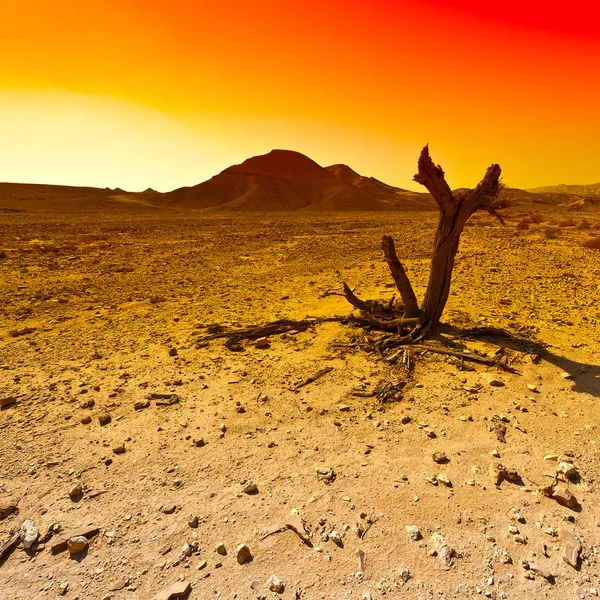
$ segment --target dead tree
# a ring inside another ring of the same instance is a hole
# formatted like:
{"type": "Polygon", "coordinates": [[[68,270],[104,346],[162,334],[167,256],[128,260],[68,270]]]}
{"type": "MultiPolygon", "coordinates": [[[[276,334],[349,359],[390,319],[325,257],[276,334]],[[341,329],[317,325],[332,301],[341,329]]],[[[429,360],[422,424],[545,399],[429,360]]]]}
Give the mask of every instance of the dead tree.
{"type": "Polygon", "coordinates": [[[414,291],[404,269],[397,256],[393,240],[390,236],[382,236],[382,248],[403,303],[400,310],[386,312],[382,306],[362,301],[344,283],[344,294],[349,302],[381,325],[381,330],[390,331],[389,325],[396,327],[398,334],[393,343],[397,345],[418,341],[424,337],[429,329],[438,325],[449,296],[455,258],[459,247],[460,237],[469,218],[478,210],[485,210],[503,222],[502,217],[496,212],[500,205],[498,197],[501,186],[499,179],[502,172],[498,164],[491,165],[476,188],[453,193],[444,177],[444,172],[440,166],[434,164],[429,154],[429,148],[425,145],[418,160],[418,172],[414,177],[415,181],[425,186],[437,203],[440,215],[434,243],[428,284],[423,302],[419,309],[414,291]],[[400,326],[411,326],[410,332],[400,326]]]}

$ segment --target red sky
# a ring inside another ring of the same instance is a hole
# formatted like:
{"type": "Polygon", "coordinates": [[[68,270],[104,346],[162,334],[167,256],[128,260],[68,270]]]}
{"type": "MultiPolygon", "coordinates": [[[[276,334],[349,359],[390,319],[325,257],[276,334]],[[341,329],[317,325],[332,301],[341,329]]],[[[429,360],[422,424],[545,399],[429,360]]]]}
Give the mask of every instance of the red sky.
{"type": "Polygon", "coordinates": [[[307,0],[300,2],[285,0],[105,0],[96,3],[71,0],[5,0],[0,28],[0,180],[168,189],[202,181],[230,164],[277,147],[302,151],[324,165],[343,161],[363,174],[376,176],[389,183],[418,189],[411,181],[420,147],[428,141],[434,158],[443,165],[453,186],[473,186],[491,161],[502,164],[506,184],[521,187],[558,183],[588,183],[600,180],[600,7],[589,1],[568,3],[464,0],[307,0]]]}

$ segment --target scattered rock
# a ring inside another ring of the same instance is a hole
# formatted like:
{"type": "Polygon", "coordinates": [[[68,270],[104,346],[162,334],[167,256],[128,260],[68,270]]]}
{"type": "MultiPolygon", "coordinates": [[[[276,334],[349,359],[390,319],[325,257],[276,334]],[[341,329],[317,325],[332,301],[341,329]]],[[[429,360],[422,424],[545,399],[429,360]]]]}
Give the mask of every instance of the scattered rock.
{"type": "Polygon", "coordinates": [[[188,523],[189,527],[194,529],[198,527],[199,523],[199,519],[197,516],[193,515],[191,515],[188,520],[188,523]]]}
{"type": "Polygon", "coordinates": [[[35,523],[31,520],[25,520],[22,524],[19,533],[22,544],[25,549],[30,549],[37,540],[39,536],[39,531],[35,523]]]}
{"type": "Polygon", "coordinates": [[[267,586],[269,590],[275,593],[280,594],[284,592],[285,587],[279,578],[275,575],[271,575],[271,576],[267,582],[267,586]]]}
{"type": "Polygon", "coordinates": [[[447,487],[452,487],[452,484],[447,475],[443,473],[440,473],[435,476],[436,481],[446,486],[447,487]]]}
{"type": "Polygon", "coordinates": [[[483,372],[482,377],[487,383],[489,385],[493,387],[501,387],[505,386],[505,383],[490,373],[484,373],[483,372]]]}
{"type": "Polygon", "coordinates": [[[445,453],[442,451],[438,451],[433,453],[432,457],[434,461],[435,462],[439,464],[444,464],[448,462],[449,462],[447,457],[445,453]]]}
{"type": "Polygon", "coordinates": [[[316,471],[318,477],[328,484],[333,482],[336,478],[336,474],[333,468],[320,468],[316,471]]]}
{"type": "Polygon", "coordinates": [[[87,527],[69,531],[63,533],[57,538],[52,543],[50,547],[51,553],[54,554],[67,550],[69,540],[73,538],[84,537],[90,539],[99,533],[99,527],[89,526],[91,527],[87,527]]]}
{"type": "Polygon", "coordinates": [[[573,377],[571,373],[566,372],[562,372],[561,375],[562,378],[566,380],[572,380],[573,377]]]}
{"type": "Polygon", "coordinates": [[[219,542],[215,547],[215,550],[217,554],[224,556],[227,554],[226,548],[223,542],[219,542]]]}
{"type": "Polygon", "coordinates": [[[105,412],[98,415],[98,418],[100,426],[104,426],[109,424],[110,423],[112,419],[110,414],[106,412],[105,412]]]}
{"type": "Polygon", "coordinates": [[[136,401],[134,404],[134,410],[139,411],[143,410],[150,407],[150,400],[146,400],[142,401],[136,401]]]}
{"type": "Polygon", "coordinates": [[[527,387],[528,390],[535,393],[539,393],[539,389],[536,385],[532,384],[528,384],[527,387]]]}
{"type": "Polygon", "coordinates": [[[260,349],[266,349],[270,348],[270,343],[268,338],[263,337],[256,340],[254,344],[255,348],[260,349]]]}
{"type": "Polygon", "coordinates": [[[342,537],[341,537],[340,533],[335,530],[333,530],[329,535],[329,539],[335,543],[338,547],[342,547],[343,545],[342,537]]]}
{"type": "Polygon", "coordinates": [[[5,519],[14,514],[18,513],[19,509],[18,508],[18,501],[14,500],[3,501],[0,505],[0,521],[5,519]]]}
{"type": "Polygon", "coordinates": [[[422,539],[422,535],[418,527],[413,525],[414,526],[406,526],[406,528],[409,538],[414,541],[418,541],[422,539]]]}
{"type": "Polygon", "coordinates": [[[173,357],[178,356],[178,352],[176,348],[170,348],[169,351],[169,356],[173,357]]]}
{"type": "Polygon", "coordinates": [[[179,581],[171,586],[167,589],[162,591],[153,598],[153,600],[175,600],[185,598],[191,593],[192,587],[190,583],[185,581],[179,581]]]}
{"type": "Polygon", "coordinates": [[[437,532],[432,535],[431,539],[440,561],[443,567],[447,570],[452,566],[456,551],[452,547],[448,545],[444,538],[437,532]]]}
{"type": "Polygon", "coordinates": [[[58,591],[59,595],[64,596],[68,591],[69,587],[69,583],[67,582],[63,582],[58,585],[58,591]]]}
{"type": "Polygon", "coordinates": [[[553,574],[549,570],[538,565],[534,563],[529,563],[529,570],[535,574],[540,576],[545,579],[550,583],[554,583],[555,579],[553,574]]]}
{"type": "Polygon", "coordinates": [[[120,455],[125,453],[126,451],[124,444],[122,444],[112,449],[112,452],[117,455],[120,455]]]}
{"type": "Polygon", "coordinates": [[[242,544],[237,547],[236,552],[236,559],[239,564],[244,564],[249,561],[252,557],[250,550],[246,544],[242,544]]]}
{"type": "Polygon", "coordinates": [[[551,497],[554,499],[560,504],[569,508],[574,508],[577,504],[577,500],[573,493],[569,489],[564,486],[559,486],[554,489],[551,497]]]}
{"type": "Polygon", "coordinates": [[[68,541],[68,546],[67,546],[69,553],[71,556],[79,554],[87,550],[89,546],[88,539],[84,536],[77,536],[71,537],[68,541]]]}
{"type": "Polygon", "coordinates": [[[177,510],[177,505],[172,505],[168,505],[162,506],[158,509],[161,513],[169,515],[175,513],[177,510]]]}
{"type": "Polygon", "coordinates": [[[0,408],[4,409],[16,404],[17,400],[18,399],[14,396],[10,396],[8,397],[0,398],[0,408]]]}
{"type": "Polygon", "coordinates": [[[71,500],[76,501],[80,499],[83,495],[84,491],[81,483],[80,482],[76,482],[69,492],[69,496],[71,500]]]}
{"type": "Polygon", "coordinates": [[[82,424],[86,425],[91,423],[92,421],[92,417],[89,415],[82,417],[80,421],[81,423],[82,424]]]}
{"type": "Polygon", "coordinates": [[[258,489],[257,485],[252,480],[248,480],[244,485],[242,491],[247,494],[249,495],[253,495],[257,494],[259,490],[258,489]]]}
{"type": "Polygon", "coordinates": [[[579,565],[579,555],[581,551],[581,544],[579,541],[570,531],[564,529],[560,531],[560,536],[562,539],[564,544],[562,557],[564,562],[565,562],[575,569],[578,569],[579,565]]]}
{"type": "Polygon", "coordinates": [[[402,570],[399,575],[403,582],[407,583],[412,576],[409,570],[405,568],[402,570]]]}
{"type": "Polygon", "coordinates": [[[578,479],[579,475],[577,468],[573,464],[566,462],[560,462],[557,467],[556,472],[564,475],[568,479],[578,479]]]}
{"type": "Polygon", "coordinates": [[[198,447],[198,448],[206,446],[205,441],[203,438],[198,438],[200,439],[194,439],[193,442],[194,447],[198,447]]]}
{"type": "Polygon", "coordinates": [[[346,404],[339,404],[338,406],[338,410],[341,412],[349,412],[350,410],[350,406],[346,404]]]}

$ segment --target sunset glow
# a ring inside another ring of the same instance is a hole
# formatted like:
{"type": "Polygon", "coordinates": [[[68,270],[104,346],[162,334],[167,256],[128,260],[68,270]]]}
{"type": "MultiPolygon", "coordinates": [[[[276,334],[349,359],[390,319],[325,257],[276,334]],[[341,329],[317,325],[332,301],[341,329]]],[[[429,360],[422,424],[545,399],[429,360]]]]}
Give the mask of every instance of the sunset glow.
{"type": "Polygon", "coordinates": [[[227,166],[276,147],[301,151],[323,165],[345,162],[360,172],[402,187],[419,188],[411,180],[420,148],[428,142],[454,187],[473,185],[492,161],[502,164],[506,183],[517,188],[559,183],[590,183],[600,180],[600,14],[596,2],[562,3],[502,1],[493,4],[471,0],[351,0],[341,1],[231,0],[106,0],[100,3],[82,3],[71,0],[10,0],[4,3],[0,40],[0,180],[166,190],[203,181],[227,166]]]}

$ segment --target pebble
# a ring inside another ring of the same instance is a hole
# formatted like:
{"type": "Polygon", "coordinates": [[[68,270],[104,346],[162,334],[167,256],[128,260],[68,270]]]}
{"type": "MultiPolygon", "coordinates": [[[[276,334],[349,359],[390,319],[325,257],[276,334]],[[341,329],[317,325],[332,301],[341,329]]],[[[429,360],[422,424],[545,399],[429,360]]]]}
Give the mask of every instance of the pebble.
{"type": "Polygon", "coordinates": [[[572,374],[567,372],[562,372],[561,375],[562,378],[566,380],[571,380],[572,378],[572,374]]]}
{"type": "Polygon", "coordinates": [[[122,444],[112,449],[112,452],[117,455],[120,455],[125,453],[126,451],[124,444],[122,444]]]}
{"type": "Polygon", "coordinates": [[[81,553],[87,550],[89,546],[89,543],[86,537],[82,536],[78,536],[68,539],[68,551],[71,556],[81,553]]]}
{"type": "Polygon", "coordinates": [[[188,523],[189,527],[194,529],[198,527],[199,523],[199,519],[197,516],[193,515],[191,515],[188,520],[188,523]]]}
{"type": "Polygon", "coordinates": [[[577,468],[573,465],[567,462],[560,462],[558,465],[557,470],[556,468],[557,473],[563,474],[567,479],[573,479],[577,478],[579,474],[577,468]]]}
{"type": "Polygon", "coordinates": [[[239,564],[243,564],[249,561],[252,557],[250,550],[246,544],[242,544],[237,547],[236,552],[236,559],[239,564]]]}
{"type": "Polygon", "coordinates": [[[406,583],[412,576],[409,570],[405,568],[403,568],[399,575],[403,582],[406,583]]]}
{"type": "Polygon", "coordinates": [[[19,533],[24,549],[30,549],[37,540],[39,536],[39,531],[35,523],[31,520],[25,520],[22,524],[19,533]]]}
{"type": "Polygon", "coordinates": [[[527,387],[528,390],[535,393],[539,393],[539,389],[536,385],[530,384],[528,384],[527,387]]]}
{"type": "Polygon", "coordinates": [[[418,541],[422,539],[422,535],[418,527],[413,525],[411,526],[406,526],[406,528],[409,538],[414,541],[418,541]]]}
{"type": "Polygon", "coordinates": [[[215,547],[215,551],[220,555],[225,556],[227,553],[226,548],[223,542],[219,542],[215,547]]]}
{"type": "Polygon", "coordinates": [[[446,454],[442,451],[438,451],[433,453],[432,457],[434,461],[435,462],[439,464],[445,463],[449,461],[448,460],[446,454]]]}
{"type": "Polygon", "coordinates": [[[252,480],[248,480],[244,485],[242,491],[247,494],[249,495],[253,495],[258,493],[258,488],[256,484],[252,480]]]}
{"type": "Polygon", "coordinates": [[[556,500],[560,504],[569,508],[574,508],[577,504],[577,500],[573,493],[567,488],[563,486],[557,486],[552,494],[552,498],[556,500]]]}
{"type": "Polygon", "coordinates": [[[505,383],[501,380],[497,378],[493,375],[488,373],[484,373],[483,378],[488,384],[489,385],[493,387],[501,387],[505,386],[505,383]]]}
{"type": "Polygon", "coordinates": [[[283,594],[285,587],[281,580],[275,575],[271,575],[267,582],[267,586],[269,589],[271,591],[278,594],[283,594]]]}
{"type": "Polygon", "coordinates": [[[266,349],[270,348],[270,344],[268,338],[263,337],[256,340],[254,344],[255,348],[260,349],[266,349]]]}
{"type": "Polygon", "coordinates": [[[444,538],[437,532],[432,535],[431,539],[433,543],[436,552],[443,567],[447,570],[451,567],[453,563],[453,559],[456,555],[456,551],[452,547],[448,545],[444,538]]]}
{"type": "Polygon", "coordinates": [[[69,588],[69,584],[67,582],[63,582],[58,585],[58,591],[59,595],[63,596],[66,595],[67,592],[69,588]]]}
{"type": "Polygon", "coordinates": [[[560,531],[560,536],[562,539],[564,544],[562,557],[564,562],[565,562],[575,569],[579,568],[578,567],[579,555],[581,551],[581,544],[579,541],[570,531],[564,529],[560,531]]]}
{"type": "Polygon", "coordinates": [[[342,545],[342,538],[340,534],[340,533],[335,530],[333,530],[329,535],[329,539],[334,542],[337,546],[341,547],[342,545]]]}
{"type": "Polygon", "coordinates": [[[105,412],[98,415],[98,418],[100,426],[104,426],[109,424],[110,423],[112,419],[110,414],[106,412],[105,412]]]}
{"type": "Polygon", "coordinates": [[[78,482],[70,489],[69,493],[69,497],[74,501],[78,500],[82,496],[84,491],[82,486],[80,482],[78,482]]]}
{"type": "Polygon", "coordinates": [[[83,425],[90,424],[92,421],[92,417],[89,415],[87,415],[80,419],[81,424],[85,424],[83,425]]]}

